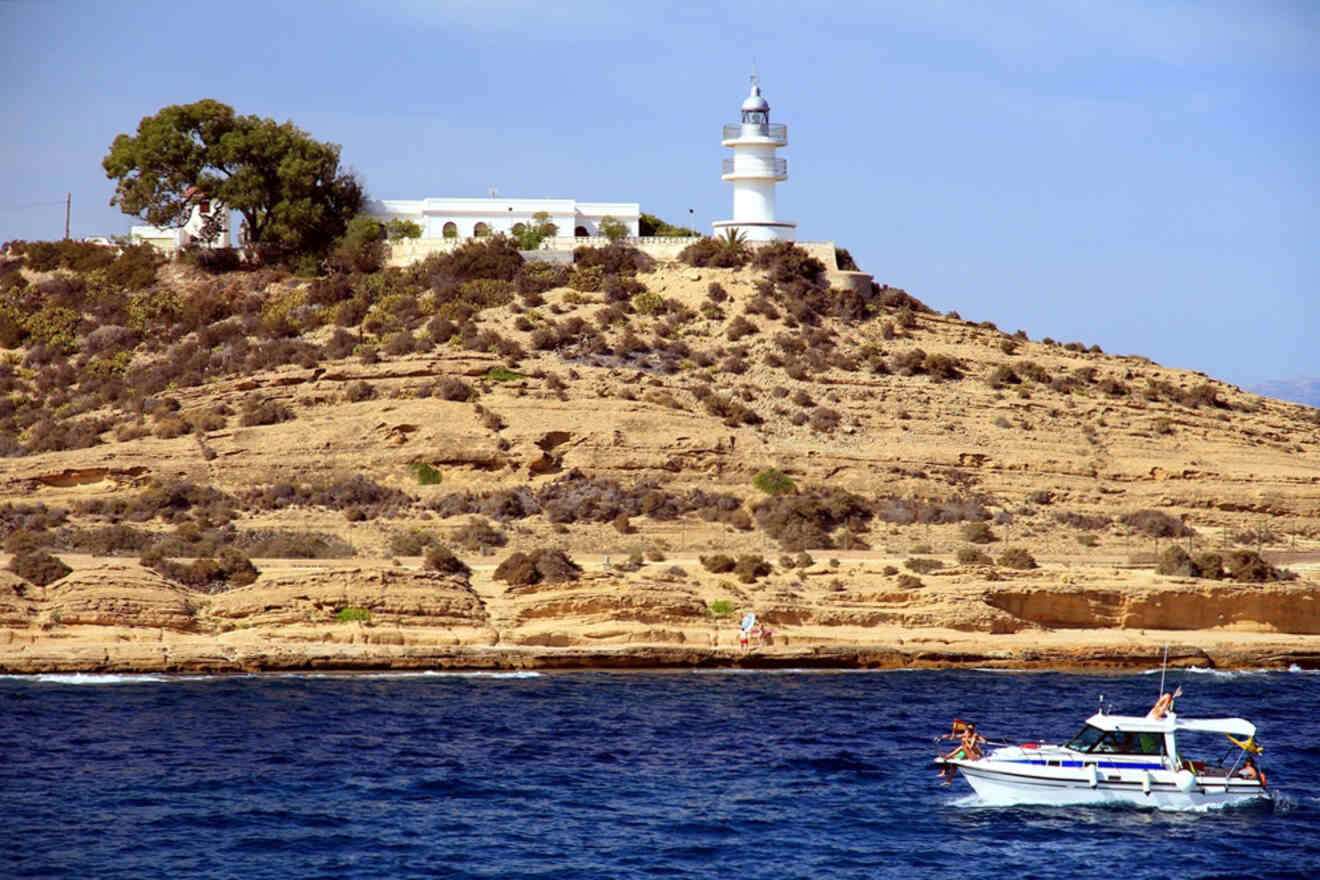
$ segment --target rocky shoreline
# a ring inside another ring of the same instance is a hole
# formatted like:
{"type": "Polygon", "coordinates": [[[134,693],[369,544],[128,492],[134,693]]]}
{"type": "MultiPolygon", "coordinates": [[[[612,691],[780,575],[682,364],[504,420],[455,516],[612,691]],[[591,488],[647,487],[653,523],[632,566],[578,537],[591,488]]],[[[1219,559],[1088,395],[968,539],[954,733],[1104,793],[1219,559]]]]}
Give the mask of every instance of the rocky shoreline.
{"type": "Polygon", "coordinates": [[[1089,630],[1033,644],[1017,637],[959,638],[948,632],[909,631],[888,644],[775,646],[750,648],[649,645],[598,647],[396,645],[375,643],[364,627],[358,642],[297,643],[245,633],[242,637],[190,638],[138,642],[125,633],[85,635],[15,644],[13,631],[0,649],[0,670],[8,674],[145,674],[243,674],[281,672],[341,672],[647,670],[766,669],[852,670],[857,669],[982,669],[1084,671],[1088,672],[1148,669],[1160,666],[1167,635],[1170,667],[1214,669],[1320,669],[1320,640],[1297,637],[1259,637],[1246,641],[1215,632],[1147,633],[1136,643],[1121,635],[1089,630]]]}

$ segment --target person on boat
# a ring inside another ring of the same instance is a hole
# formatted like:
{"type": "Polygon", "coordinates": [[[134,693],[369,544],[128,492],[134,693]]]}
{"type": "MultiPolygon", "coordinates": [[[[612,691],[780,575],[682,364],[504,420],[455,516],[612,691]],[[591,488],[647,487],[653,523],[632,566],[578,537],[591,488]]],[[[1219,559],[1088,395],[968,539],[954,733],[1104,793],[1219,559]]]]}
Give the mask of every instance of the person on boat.
{"type": "Polygon", "coordinates": [[[1173,701],[1182,694],[1180,685],[1172,694],[1166,692],[1162,693],[1152,708],[1148,713],[1147,718],[1152,719],[1160,719],[1173,710],[1173,701]]]}
{"type": "Polygon", "coordinates": [[[946,786],[952,783],[957,766],[947,761],[954,760],[978,760],[983,757],[979,745],[987,742],[986,738],[977,733],[973,722],[966,722],[959,731],[957,722],[955,722],[954,731],[939,738],[942,739],[959,738],[959,746],[947,753],[940,755],[947,763],[938,775],[945,777],[942,785],[946,786]]]}
{"type": "Polygon", "coordinates": [[[1266,778],[1264,773],[1256,763],[1253,756],[1247,755],[1244,766],[1240,772],[1240,775],[1248,779],[1255,779],[1260,782],[1262,789],[1267,788],[1266,778]]]}

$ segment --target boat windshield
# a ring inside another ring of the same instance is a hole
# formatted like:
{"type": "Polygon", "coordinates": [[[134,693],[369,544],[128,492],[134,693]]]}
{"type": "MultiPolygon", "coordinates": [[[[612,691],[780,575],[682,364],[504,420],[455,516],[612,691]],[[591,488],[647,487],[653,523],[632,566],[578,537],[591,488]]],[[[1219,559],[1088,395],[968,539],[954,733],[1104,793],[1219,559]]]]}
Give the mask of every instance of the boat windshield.
{"type": "Polygon", "coordinates": [[[1071,740],[1064,746],[1069,749],[1081,752],[1089,752],[1106,733],[1098,728],[1088,724],[1071,740]]]}
{"type": "Polygon", "coordinates": [[[1125,731],[1105,731],[1088,724],[1082,731],[1066,744],[1066,748],[1081,752],[1158,755],[1164,754],[1164,737],[1157,733],[1137,733],[1125,731]]]}

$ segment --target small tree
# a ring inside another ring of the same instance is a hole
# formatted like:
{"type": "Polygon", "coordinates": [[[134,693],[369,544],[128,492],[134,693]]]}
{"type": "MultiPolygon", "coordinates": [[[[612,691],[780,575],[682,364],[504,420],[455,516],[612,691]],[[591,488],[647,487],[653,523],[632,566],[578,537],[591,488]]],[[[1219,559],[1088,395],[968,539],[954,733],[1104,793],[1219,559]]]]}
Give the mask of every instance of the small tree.
{"type": "Polygon", "coordinates": [[[387,236],[390,241],[395,241],[403,239],[417,239],[421,237],[423,230],[420,224],[414,221],[402,218],[393,218],[386,224],[387,236]]]}
{"type": "Polygon", "coordinates": [[[629,235],[629,229],[623,222],[612,216],[604,216],[599,225],[600,232],[612,243],[618,242],[629,235]]]}
{"type": "Polygon", "coordinates": [[[536,250],[544,239],[554,237],[558,232],[558,226],[550,221],[549,212],[539,211],[532,215],[533,222],[529,224],[519,224],[514,227],[513,233],[520,250],[536,250]]]}
{"type": "Polygon", "coordinates": [[[387,234],[387,227],[380,220],[362,213],[349,222],[344,236],[338,239],[327,260],[332,269],[345,273],[354,272],[371,273],[379,270],[384,262],[385,255],[384,240],[387,234]]]}
{"type": "Polygon", "coordinates": [[[216,200],[243,215],[248,243],[287,255],[324,253],[360,210],[365,198],[362,185],[353,172],[340,168],[338,144],[317,142],[291,122],[280,123],[255,116],[238,116],[231,106],[209,99],[189,104],[168,106],[139,122],[136,135],[118,134],[102,162],[107,177],[118,182],[111,203],[158,226],[181,226],[198,200],[216,200]]]}

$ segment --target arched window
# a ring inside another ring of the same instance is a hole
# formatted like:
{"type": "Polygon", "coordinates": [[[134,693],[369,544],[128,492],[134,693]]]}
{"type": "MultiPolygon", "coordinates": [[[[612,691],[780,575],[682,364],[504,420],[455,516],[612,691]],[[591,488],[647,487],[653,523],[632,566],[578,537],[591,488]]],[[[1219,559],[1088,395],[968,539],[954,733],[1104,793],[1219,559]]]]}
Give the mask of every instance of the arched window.
{"type": "Polygon", "coordinates": [[[486,237],[490,235],[490,230],[488,225],[482,221],[475,224],[473,232],[474,237],[486,237]]]}
{"type": "Polygon", "coordinates": [[[583,226],[577,226],[574,233],[576,237],[588,237],[589,233],[587,229],[583,226]]]}
{"type": "Polygon", "coordinates": [[[444,224],[442,228],[442,236],[447,239],[458,238],[458,228],[455,222],[449,221],[444,224]]]}
{"type": "Polygon", "coordinates": [[[526,230],[526,225],[521,222],[513,224],[512,231],[514,235],[522,235],[526,230]]]}

